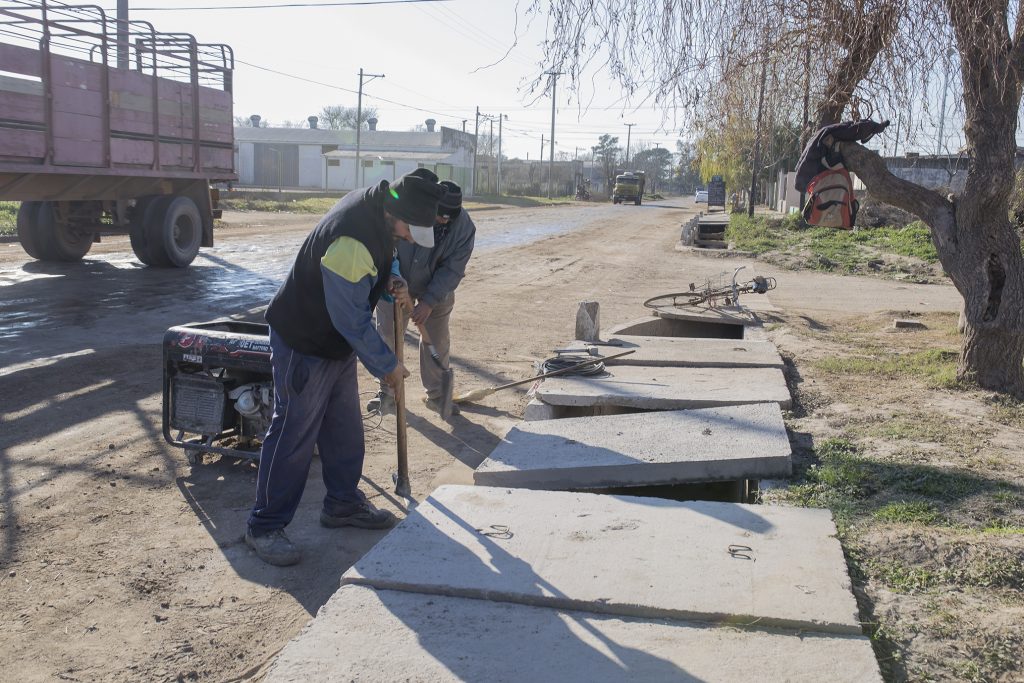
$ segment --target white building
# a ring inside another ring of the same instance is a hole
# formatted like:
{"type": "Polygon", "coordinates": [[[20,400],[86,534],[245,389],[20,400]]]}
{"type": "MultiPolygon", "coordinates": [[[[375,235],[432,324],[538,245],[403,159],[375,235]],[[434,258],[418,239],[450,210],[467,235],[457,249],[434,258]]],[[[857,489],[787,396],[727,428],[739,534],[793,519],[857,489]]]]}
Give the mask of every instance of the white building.
{"type": "Polygon", "coordinates": [[[267,128],[235,127],[236,168],[239,178],[238,187],[266,187],[296,189],[345,191],[374,184],[383,178],[391,180],[419,167],[429,168],[442,179],[451,179],[462,187],[466,195],[472,194],[472,167],[474,135],[446,127],[433,131],[433,120],[428,120],[428,130],[421,132],[365,130],[360,133],[359,170],[358,178],[356,171],[356,131],[312,128],[267,128]]]}

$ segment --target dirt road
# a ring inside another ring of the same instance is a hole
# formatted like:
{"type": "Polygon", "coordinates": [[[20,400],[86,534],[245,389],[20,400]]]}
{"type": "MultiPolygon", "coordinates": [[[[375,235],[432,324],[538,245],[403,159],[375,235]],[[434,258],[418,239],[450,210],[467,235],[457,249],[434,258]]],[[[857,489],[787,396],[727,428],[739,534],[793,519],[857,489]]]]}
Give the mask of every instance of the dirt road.
{"type": "MultiPolygon", "coordinates": [[[[16,245],[0,245],[0,599],[0,670],[22,681],[230,680],[258,672],[336,590],[340,574],[382,537],[377,531],[321,529],[316,520],[323,492],[316,463],[290,535],[304,551],[303,563],[293,568],[270,568],[252,555],[241,539],[253,497],[255,467],[227,459],[190,468],[183,453],[166,445],[160,435],[160,336],[170,325],[227,315],[256,319],[283,277],[313,218],[306,216],[231,214],[217,244],[187,270],[164,271],[141,268],[122,239],[105,242],[82,265],[58,266],[27,262],[16,245]]],[[[572,336],[577,301],[600,300],[604,327],[645,315],[640,301],[745,263],[751,274],[776,275],[780,287],[770,296],[776,308],[809,316],[864,310],[957,310],[958,299],[952,288],[810,274],[779,273],[744,261],[701,258],[674,251],[680,225],[694,209],[679,200],[634,206],[587,205],[478,212],[479,246],[458,296],[453,321],[453,356],[458,390],[529,376],[532,362],[572,336]]],[[[440,482],[463,481],[520,415],[526,400],[522,390],[499,393],[446,424],[410,400],[410,454],[413,494],[422,497],[440,482]]],[[[364,489],[376,504],[404,512],[390,493],[394,456],[393,418],[368,431],[364,489]]],[[[361,373],[361,388],[372,392],[368,374],[361,373]]],[[[406,385],[418,395],[416,373],[406,385]]]]}

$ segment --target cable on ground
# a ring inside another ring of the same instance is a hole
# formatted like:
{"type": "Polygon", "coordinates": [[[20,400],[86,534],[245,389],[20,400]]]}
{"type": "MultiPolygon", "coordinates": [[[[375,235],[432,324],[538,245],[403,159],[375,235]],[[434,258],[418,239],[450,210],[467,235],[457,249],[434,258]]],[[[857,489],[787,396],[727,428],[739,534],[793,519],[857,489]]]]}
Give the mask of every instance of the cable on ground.
{"type": "Polygon", "coordinates": [[[566,373],[562,376],[576,375],[585,376],[593,376],[605,373],[605,366],[603,362],[596,359],[594,355],[578,354],[560,354],[554,357],[546,359],[541,365],[541,374],[545,374],[551,372],[564,369],[588,361],[596,361],[591,364],[566,373]]]}

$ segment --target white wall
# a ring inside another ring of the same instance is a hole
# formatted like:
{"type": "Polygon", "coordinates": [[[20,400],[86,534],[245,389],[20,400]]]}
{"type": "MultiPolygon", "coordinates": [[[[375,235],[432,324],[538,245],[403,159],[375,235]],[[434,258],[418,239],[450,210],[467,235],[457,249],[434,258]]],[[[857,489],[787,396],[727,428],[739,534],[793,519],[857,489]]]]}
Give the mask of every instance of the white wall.
{"type": "Polygon", "coordinates": [[[795,185],[796,173],[779,171],[776,189],[776,202],[775,209],[784,213],[788,213],[794,209],[798,211],[801,209],[800,200],[800,193],[796,190],[795,185]]]}
{"type": "MultiPolygon", "coordinates": [[[[340,166],[326,166],[327,185],[325,189],[332,190],[350,190],[355,187],[354,174],[355,158],[350,159],[340,159],[340,166]]],[[[325,165],[328,159],[322,156],[321,161],[325,165]]]]}

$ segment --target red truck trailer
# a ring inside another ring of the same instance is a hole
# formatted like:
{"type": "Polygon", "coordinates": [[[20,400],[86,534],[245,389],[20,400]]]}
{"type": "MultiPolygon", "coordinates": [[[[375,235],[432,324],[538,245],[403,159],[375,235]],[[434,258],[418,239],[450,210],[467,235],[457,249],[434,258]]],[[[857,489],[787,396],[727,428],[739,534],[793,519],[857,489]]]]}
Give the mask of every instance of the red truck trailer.
{"type": "Polygon", "coordinates": [[[198,43],[191,34],[160,32],[146,21],[118,21],[97,5],[76,5],[55,0],[0,1],[0,200],[22,201],[16,222],[20,244],[31,257],[46,261],[79,261],[103,235],[129,233],[133,252],[147,266],[184,267],[192,262],[201,246],[212,246],[217,194],[210,185],[234,181],[232,85],[233,53],[227,45],[198,43]]]}

